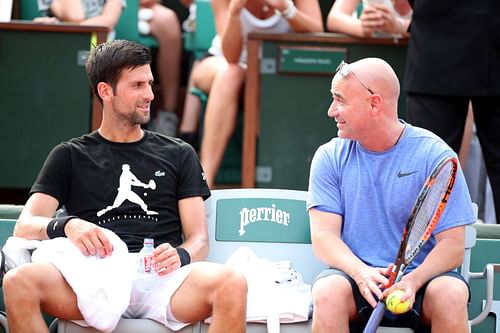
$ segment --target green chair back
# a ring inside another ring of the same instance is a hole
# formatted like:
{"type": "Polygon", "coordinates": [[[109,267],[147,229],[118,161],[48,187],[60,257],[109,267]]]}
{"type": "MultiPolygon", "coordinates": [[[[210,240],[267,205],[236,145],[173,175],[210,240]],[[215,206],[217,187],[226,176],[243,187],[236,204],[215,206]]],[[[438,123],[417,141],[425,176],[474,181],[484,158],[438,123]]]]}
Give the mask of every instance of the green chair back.
{"type": "MultiPolygon", "coordinates": [[[[0,247],[3,247],[7,239],[11,236],[12,236],[14,227],[16,223],[16,219],[0,219],[0,247]]],[[[3,293],[0,287],[0,311],[6,312],[5,311],[5,306],[3,298],[3,293]]]]}
{"type": "Polygon", "coordinates": [[[301,191],[274,189],[257,189],[235,189],[213,190],[211,196],[206,202],[208,227],[210,243],[208,261],[224,263],[231,254],[240,247],[248,247],[259,257],[277,261],[290,260],[292,267],[299,272],[307,283],[311,283],[319,272],[326,267],[313,254],[311,243],[309,221],[305,203],[306,191],[301,191]]]}
{"type": "Polygon", "coordinates": [[[24,206],[25,205],[5,204],[0,204],[0,219],[12,219],[16,220],[21,212],[24,206]]]}
{"type": "Polygon", "coordinates": [[[32,20],[36,17],[45,16],[46,14],[47,13],[43,13],[39,10],[37,0],[23,0],[19,1],[19,13],[20,17],[19,18],[23,20],[32,20]]]}
{"type": "Polygon", "coordinates": [[[216,32],[213,13],[210,0],[196,0],[196,29],[192,32],[184,32],[184,48],[193,53],[196,59],[200,59],[207,52],[210,47],[212,40],[215,36],[216,32]]]}
{"type": "Polygon", "coordinates": [[[157,48],[158,44],[157,40],[151,35],[144,35],[140,34],[137,27],[138,23],[139,0],[127,0],[127,5],[124,9],[117,24],[115,28],[116,34],[116,39],[123,39],[128,40],[135,41],[147,47],[152,48],[157,48]]]}
{"type": "Polygon", "coordinates": [[[0,246],[3,246],[8,238],[13,234],[14,227],[16,223],[16,219],[0,219],[0,246]]]}

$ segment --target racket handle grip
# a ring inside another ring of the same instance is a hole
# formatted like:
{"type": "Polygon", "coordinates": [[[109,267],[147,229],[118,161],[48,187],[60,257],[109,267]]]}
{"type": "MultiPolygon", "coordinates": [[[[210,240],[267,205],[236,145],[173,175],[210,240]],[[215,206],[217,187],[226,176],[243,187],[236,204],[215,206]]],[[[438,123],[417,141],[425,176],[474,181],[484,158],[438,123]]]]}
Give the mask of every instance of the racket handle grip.
{"type": "Polygon", "coordinates": [[[383,318],[385,311],[385,302],[379,301],[377,305],[373,311],[363,331],[363,333],[375,333],[379,326],[383,318]]]}

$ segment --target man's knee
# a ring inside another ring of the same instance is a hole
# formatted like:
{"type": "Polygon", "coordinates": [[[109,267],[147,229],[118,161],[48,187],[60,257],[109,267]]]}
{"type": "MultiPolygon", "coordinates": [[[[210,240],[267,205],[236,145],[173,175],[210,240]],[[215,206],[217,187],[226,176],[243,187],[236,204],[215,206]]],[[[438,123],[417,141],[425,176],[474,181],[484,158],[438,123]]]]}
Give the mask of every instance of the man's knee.
{"type": "Polygon", "coordinates": [[[339,275],[330,275],[317,280],[313,285],[312,290],[312,294],[315,311],[321,311],[325,309],[330,312],[332,308],[348,310],[355,307],[355,304],[351,286],[349,282],[343,277],[339,275]]]}
{"type": "Polygon", "coordinates": [[[437,278],[430,282],[426,290],[425,297],[424,299],[435,304],[448,304],[448,306],[456,304],[457,305],[466,305],[469,297],[469,292],[467,286],[463,281],[456,278],[444,276],[443,277],[437,278]]]}
{"type": "MultiPolygon", "coordinates": [[[[24,265],[17,268],[12,269],[6,273],[3,279],[3,286],[2,286],[5,297],[9,298],[16,295],[21,296],[25,294],[31,294],[32,292],[37,290],[35,276],[32,271],[31,273],[30,265],[24,265]]],[[[36,295],[32,295],[32,297],[36,297],[36,295]]]]}
{"type": "Polygon", "coordinates": [[[426,290],[424,298],[424,308],[423,308],[425,316],[430,319],[435,316],[442,314],[448,315],[453,313],[457,315],[467,312],[467,305],[469,297],[469,293],[467,285],[462,281],[456,278],[448,277],[444,276],[436,279],[430,282],[426,290]]]}
{"type": "Polygon", "coordinates": [[[209,303],[211,299],[223,296],[233,298],[237,296],[243,296],[246,300],[246,295],[248,290],[247,281],[243,273],[230,266],[214,263],[205,262],[197,264],[188,278],[190,287],[199,287],[205,297],[206,296],[209,303]]]}
{"type": "Polygon", "coordinates": [[[223,295],[231,296],[233,298],[236,296],[240,297],[244,296],[245,300],[248,290],[247,281],[243,273],[232,268],[228,266],[222,266],[218,274],[216,286],[223,295]]]}

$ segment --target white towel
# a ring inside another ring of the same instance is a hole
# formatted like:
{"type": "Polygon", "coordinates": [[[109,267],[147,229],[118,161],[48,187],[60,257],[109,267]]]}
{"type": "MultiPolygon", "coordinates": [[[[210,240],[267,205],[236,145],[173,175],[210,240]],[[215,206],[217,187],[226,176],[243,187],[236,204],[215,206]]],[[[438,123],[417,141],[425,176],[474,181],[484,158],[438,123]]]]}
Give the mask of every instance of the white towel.
{"type": "Polygon", "coordinates": [[[19,264],[30,261],[26,255],[35,247],[36,249],[31,256],[31,262],[49,262],[58,268],[76,294],[78,306],[84,318],[86,324],[94,327],[103,332],[112,332],[129,304],[133,280],[137,276],[136,264],[128,254],[127,245],[115,234],[109,230],[105,231],[113,246],[113,255],[103,258],[96,256],[85,256],[68,238],[58,238],[42,241],[30,241],[15,237],[10,237],[3,249],[10,261],[19,264]]]}
{"type": "Polygon", "coordinates": [[[13,236],[8,238],[5,244],[2,248],[2,251],[5,257],[5,267],[6,271],[21,265],[27,263],[31,262],[31,254],[39,245],[42,242],[38,240],[29,240],[22,238],[13,236]]]}
{"type": "Polygon", "coordinates": [[[312,302],[312,297],[310,291],[310,285],[304,283],[300,274],[292,269],[290,261],[279,261],[277,262],[262,258],[258,258],[252,250],[246,247],[241,247],[231,254],[226,263],[227,264],[234,267],[243,272],[247,279],[248,288],[247,305],[247,322],[258,322],[267,323],[267,328],[269,333],[279,333],[279,329],[280,323],[289,323],[307,321],[309,318],[309,314],[312,302]]]}

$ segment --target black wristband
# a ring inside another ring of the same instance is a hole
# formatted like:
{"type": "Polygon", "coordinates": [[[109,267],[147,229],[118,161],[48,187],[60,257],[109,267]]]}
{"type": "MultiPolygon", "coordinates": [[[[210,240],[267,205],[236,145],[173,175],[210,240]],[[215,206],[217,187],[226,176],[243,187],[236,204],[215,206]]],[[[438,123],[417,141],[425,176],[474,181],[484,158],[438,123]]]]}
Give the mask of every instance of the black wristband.
{"type": "Polygon", "coordinates": [[[47,229],[46,229],[49,240],[57,237],[67,237],[64,230],[65,226],[71,219],[76,218],[78,217],[76,216],[63,216],[61,217],[57,217],[52,219],[47,226],[47,229]]]}
{"type": "Polygon", "coordinates": [[[181,267],[186,265],[190,264],[191,260],[191,258],[189,252],[185,249],[181,247],[176,247],[176,250],[180,258],[181,266],[181,267]]]}

